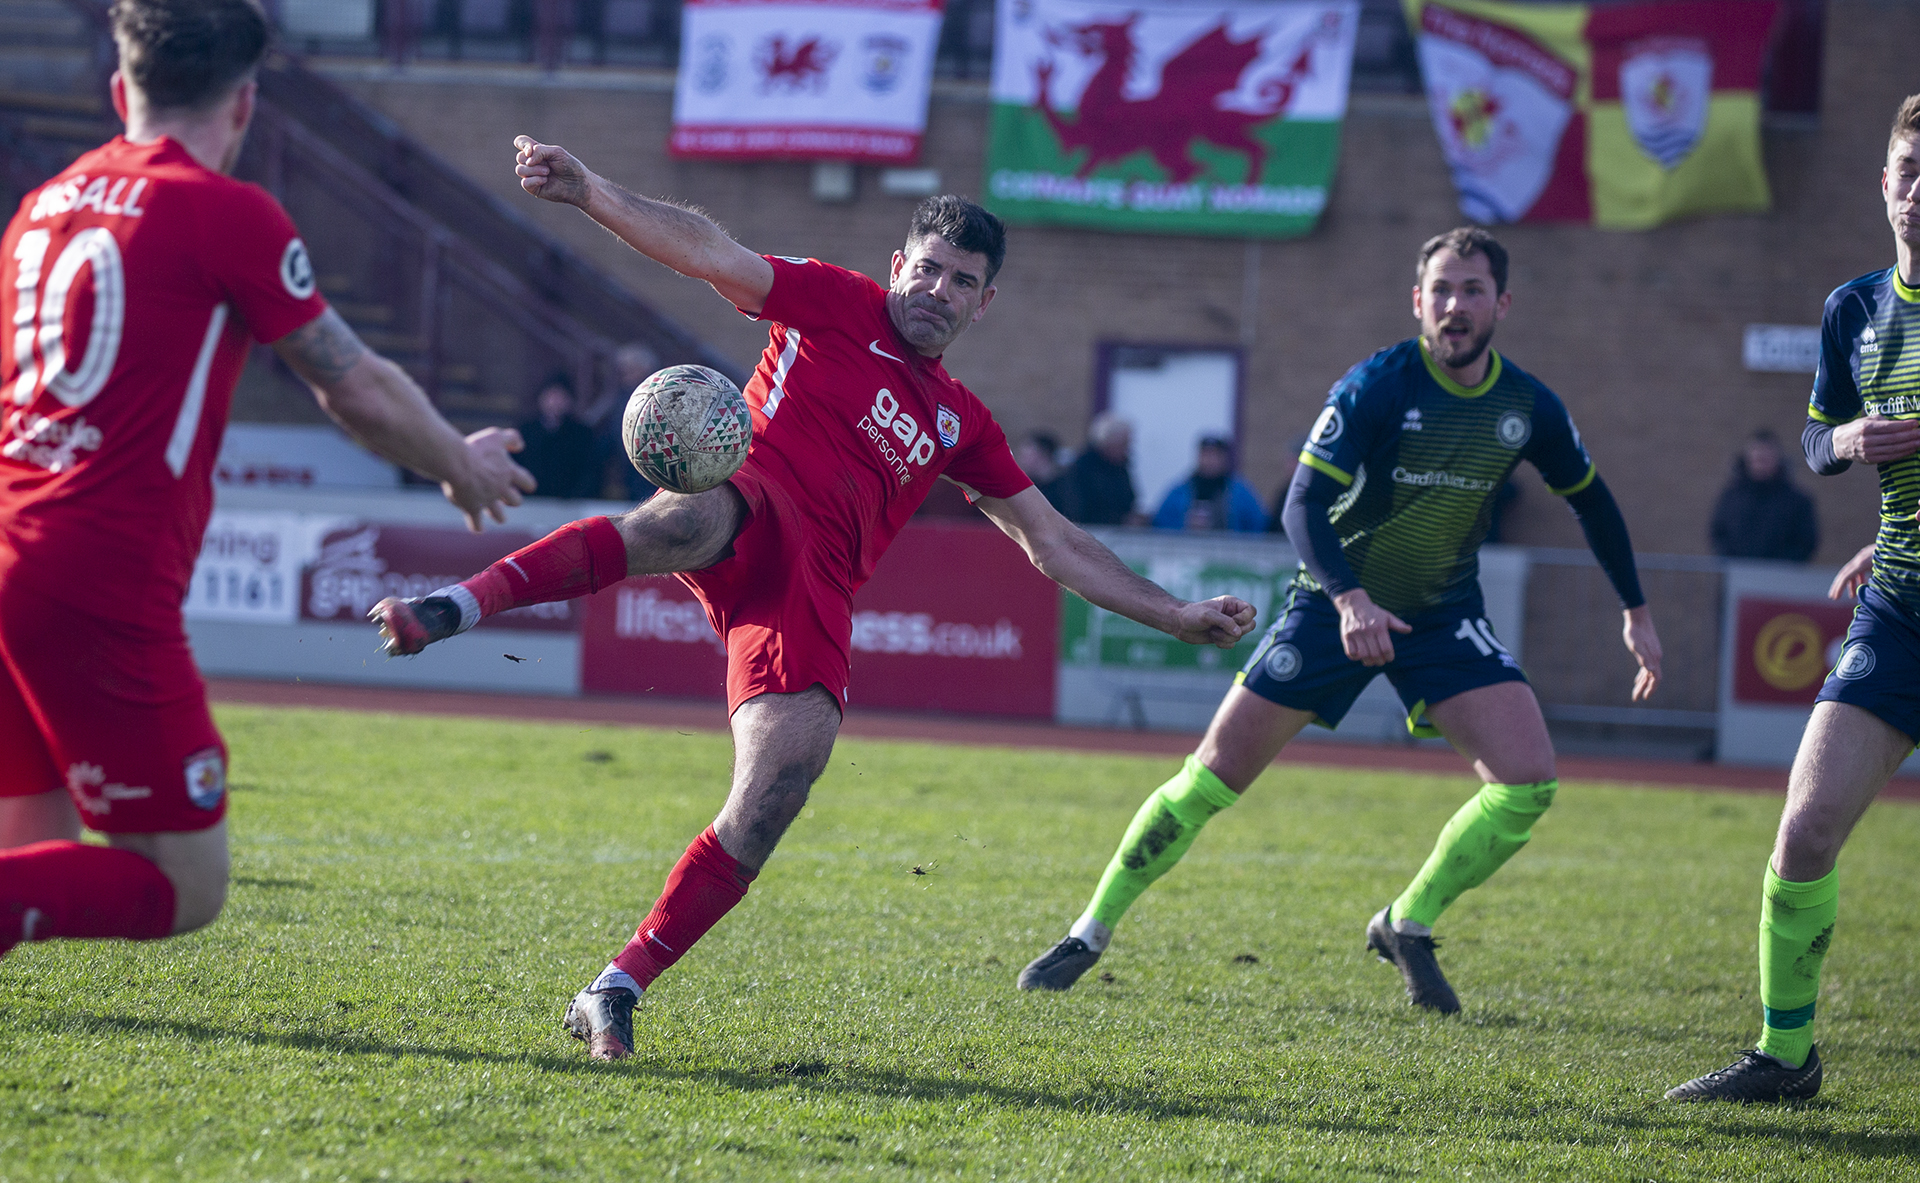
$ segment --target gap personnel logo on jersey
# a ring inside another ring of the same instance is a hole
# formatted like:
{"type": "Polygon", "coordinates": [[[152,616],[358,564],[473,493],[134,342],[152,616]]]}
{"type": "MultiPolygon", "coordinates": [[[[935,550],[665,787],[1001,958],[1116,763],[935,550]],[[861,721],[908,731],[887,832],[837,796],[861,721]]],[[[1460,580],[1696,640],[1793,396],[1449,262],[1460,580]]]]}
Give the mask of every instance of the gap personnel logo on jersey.
{"type": "Polygon", "coordinates": [[[950,448],[957,447],[962,428],[962,423],[959,415],[944,404],[938,404],[936,411],[936,425],[938,437],[943,446],[950,448]]]}
{"type": "Polygon", "coordinates": [[[316,282],[307,249],[300,238],[296,237],[289,241],[284,251],[279,270],[281,279],[286,290],[295,300],[306,300],[314,294],[316,282]]]}
{"type": "Polygon", "coordinates": [[[152,797],[152,789],[147,786],[131,786],[121,783],[107,781],[103,766],[82,761],[71,765],[66,773],[67,787],[78,805],[89,813],[97,815],[110,814],[113,801],[143,800],[152,797]]]}
{"type": "Polygon", "coordinates": [[[224,762],[219,749],[207,749],[188,756],[185,763],[185,782],[189,796],[195,806],[210,811],[218,807],[226,789],[224,762]]]}
{"type": "Polygon", "coordinates": [[[1302,669],[1302,658],[1298,649],[1290,643],[1281,643],[1273,648],[1266,659],[1269,676],[1278,681],[1287,681],[1293,679],[1302,669]]]}
{"type": "Polygon", "coordinates": [[[1516,411],[1508,411],[1501,416],[1496,425],[1496,436],[1501,444],[1510,449],[1519,449],[1529,440],[1531,433],[1530,417],[1516,411]]]}
{"type": "Polygon", "coordinates": [[[1313,426],[1309,438],[1312,443],[1323,446],[1329,445],[1338,440],[1344,431],[1344,421],[1338,407],[1330,405],[1325,407],[1313,426]]]}
{"type": "Polygon", "coordinates": [[[1844,680],[1857,680],[1863,678],[1872,672],[1876,663],[1875,655],[1869,646],[1861,643],[1848,646],[1834,671],[1835,676],[1844,680]]]}
{"type": "Polygon", "coordinates": [[[898,398],[887,388],[880,388],[869,411],[856,426],[875,443],[883,459],[902,485],[909,483],[914,476],[910,466],[924,466],[933,458],[935,451],[933,438],[923,431],[912,414],[903,409],[898,398]],[[889,439],[889,434],[902,445],[897,449],[889,439]]]}

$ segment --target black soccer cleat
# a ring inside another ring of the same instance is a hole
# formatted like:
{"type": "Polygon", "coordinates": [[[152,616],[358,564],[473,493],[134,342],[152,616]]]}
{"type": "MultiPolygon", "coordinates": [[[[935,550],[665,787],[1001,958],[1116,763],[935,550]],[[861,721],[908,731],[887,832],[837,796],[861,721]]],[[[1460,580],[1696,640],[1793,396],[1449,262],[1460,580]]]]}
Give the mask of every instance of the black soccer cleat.
{"type": "Polygon", "coordinates": [[[632,1055],[634,1046],[632,1016],[639,999],[631,990],[615,987],[601,990],[584,989],[569,1002],[562,1024],[575,1038],[587,1044],[590,1057],[597,1060],[616,1061],[632,1055]]]}
{"type": "Polygon", "coordinates": [[[1434,953],[1438,942],[1432,936],[1415,936],[1396,933],[1388,918],[1389,908],[1384,908],[1369,921],[1366,932],[1367,949],[1377,954],[1381,960],[1394,964],[1402,974],[1411,1005],[1432,1009],[1442,1014],[1457,1013],[1461,1008],[1457,996],[1441,971],[1434,953]]]}
{"type": "Polygon", "coordinates": [[[1079,938],[1067,936],[1024,968],[1017,981],[1018,988],[1024,990],[1066,991],[1097,962],[1102,954],[1092,950],[1079,938]]]}
{"type": "Polygon", "coordinates": [[[1767,1103],[1810,1099],[1817,1094],[1822,1084],[1823,1070],[1816,1048],[1810,1048],[1806,1062],[1798,1068],[1791,1067],[1754,1049],[1745,1050],[1732,1065],[1684,1083],[1666,1091],[1666,1099],[1677,1102],[1722,1101],[1737,1103],[1767,1103]]]}
{"type": "Polygon", "coordinates": [[[368,611],[367,620],[377,626],[382,639],[382,648],[388,656],[410,656],[420,653],[428,645],[448,638],[462,631],[462,611],[452,598],[440,595],[431,595],[414,599],[384,598],[368,611]]]}

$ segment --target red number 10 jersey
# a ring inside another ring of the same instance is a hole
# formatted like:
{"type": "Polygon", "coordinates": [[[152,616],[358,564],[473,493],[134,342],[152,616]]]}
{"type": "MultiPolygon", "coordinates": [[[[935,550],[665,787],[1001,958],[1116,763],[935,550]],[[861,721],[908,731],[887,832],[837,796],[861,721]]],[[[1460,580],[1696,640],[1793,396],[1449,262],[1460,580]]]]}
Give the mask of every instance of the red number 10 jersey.
{"type": "Polygon", "coordinates": [[[119,138],[87,154],[24,200],[0,241],[0,580],[20,579],[88,613],[178,632],[179,612],[212,506],[211,474],[250,339],[273,341],[311,321],[325,309],[304,246],[286,213],[266,191],[205,169],[171,138],[137,145],[119,138]]]}

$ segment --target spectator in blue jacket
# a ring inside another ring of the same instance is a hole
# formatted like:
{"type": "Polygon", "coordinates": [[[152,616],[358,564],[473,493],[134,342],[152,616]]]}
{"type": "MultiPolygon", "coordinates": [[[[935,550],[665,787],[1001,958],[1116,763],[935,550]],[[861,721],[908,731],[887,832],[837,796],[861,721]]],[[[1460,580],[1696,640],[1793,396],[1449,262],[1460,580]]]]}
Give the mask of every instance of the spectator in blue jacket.
{"type": "Polygon", "coordinates": [[[1196,468],[1191,476],[1168,493],[1151,523],[1157,528],[1169,529],[1265,532],[1269,519],[1252,487],[1234,473],[1234,457],[1231,441],[1217,436],[1206,436],[1199,441],[1196,468]]]}

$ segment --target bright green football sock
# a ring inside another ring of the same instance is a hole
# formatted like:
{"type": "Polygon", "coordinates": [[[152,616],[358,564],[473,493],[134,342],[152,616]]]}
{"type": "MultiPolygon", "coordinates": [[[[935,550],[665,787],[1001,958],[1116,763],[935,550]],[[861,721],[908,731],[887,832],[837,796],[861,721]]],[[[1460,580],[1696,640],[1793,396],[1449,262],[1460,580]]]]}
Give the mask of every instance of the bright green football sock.
{"type": "Polygon", "coordinates": [[[1114,926],[1146,888],[1178,863],[1208,819],[1237,801],[1238,796],[1193,756],[1189,756],[1180,772],[1154,791],[1141,806],[1103,875],[1086,912],[1106,927],[1114,926]]]}
{"type": "Polygon", "coordinates": [[[1449,820],[1424,866],[1391,907],[1389,916],[1431,927],[1443,912],[1463,893],[1483,883],[1531,838],[1531,824],[1549,808],[1557,790],[1557,779],[1533,784],[1507,785],[1488,783],[1449,820]]]}
{"type": "Polygon", "coordinates": [[[1804,1064],[1812,1046],[1812,1024],[1819,987],[1819,976],[1837,917],[1837,869],[1812,882],[1791,882],[1780,879],[1769,866],[1765,875],[1759,935],[1759,954],[1763,1031],[1758,1050],[1795,1067],[1804,1064]]]}

